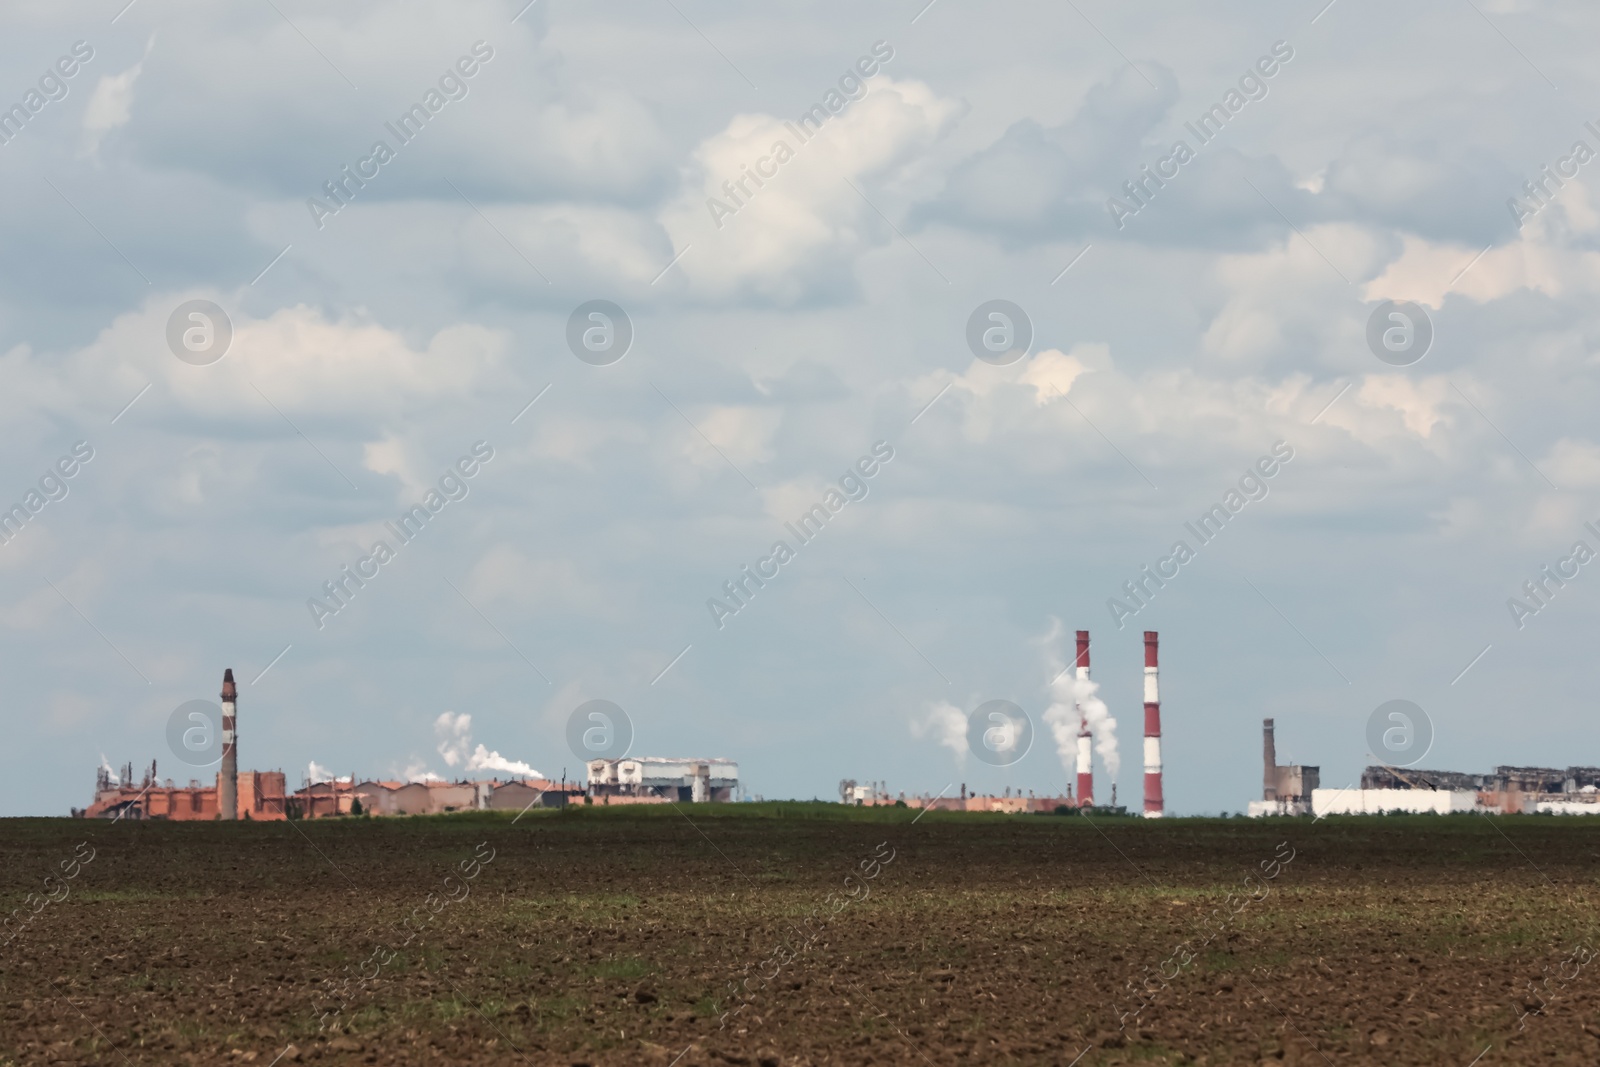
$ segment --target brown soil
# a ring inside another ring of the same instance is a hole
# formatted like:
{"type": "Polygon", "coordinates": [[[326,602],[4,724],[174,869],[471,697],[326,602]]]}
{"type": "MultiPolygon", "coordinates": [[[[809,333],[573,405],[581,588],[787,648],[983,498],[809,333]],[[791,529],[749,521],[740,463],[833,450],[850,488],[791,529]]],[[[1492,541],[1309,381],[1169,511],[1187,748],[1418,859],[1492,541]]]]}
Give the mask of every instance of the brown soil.
{"type": "Polygon", "coordinates": [[[1458,817],[1323,820],[1088,820],[1048,816],[863,813],[823,805],[684,807],[489,816],[244,825],[12,820],[0,824],[0,889],[8,912],[28,894],[61,893],[0,951],[0,1064],[347,1063],[416,1064],[814,1064],[1097,1063],[1472,1064],[1584,1063],[1600,1062],[1599,933],[1600,820],[1458,817]],[[47,884],[84,840],[95,853],[70,881],[47,884]]]}

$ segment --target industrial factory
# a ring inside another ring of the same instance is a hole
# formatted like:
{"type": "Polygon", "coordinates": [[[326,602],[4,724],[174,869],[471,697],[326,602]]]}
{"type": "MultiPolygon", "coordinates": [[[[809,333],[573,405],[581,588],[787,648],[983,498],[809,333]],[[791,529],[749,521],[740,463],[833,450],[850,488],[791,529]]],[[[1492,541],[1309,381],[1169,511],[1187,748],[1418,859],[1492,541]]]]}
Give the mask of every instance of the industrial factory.
{"type": "MultiPolygon", "coordinates": [[[[898,793],[892,796],[883,782],[859,784],[854,780],[847,779],[840,782],[841,801],[848,805],[863,807],[899,806],[914,809],[1002,813],[1011,814],[1058,812],[1064,810],[1077,810],[1078,806],[1072,796],[1038,796],[1030,789],[1025,795],[1020,788],[1014,792],[1009,786],[999,795],[969,793],[966,784],[962,782],[958,796],[898,793]]],[[[1091,814],[1126,814],[1126,808],[1085,808],[1091,814]]]]}
{"type": "MultiPolygon", "coordinates": [[[[1090,633],[1085,629],[1076,631],[1076,650],[1072,664],[1051,681],[1055,701],[1044,717],[1057,731],[1076,725],[1076,735],[1057,733],[1063,763],[1075,772],[1075,781],[1068,784],[1065,796],[1040,795],[1007,788],[999,795],[970,794],[963,783],[959,795],[891,794],[884,783],[845,779],[838,784],[841,803],[857,806],[901,805],[912,808],[1017,813],[1074,811],[1094,815],[1126,815],[1128,808],[1118,805],[1113,782],[1109,804],[1096,801],[1093,766],[1096,718],[1102,727],[1107,723],[1106,708],[1096,695],[1091,679],[1090,633]],[[1058,688],[1057,683],[1070,668],[1075,684],[1058,688]]],[[[1143,773],[1144,794],[1142,816],[1156,819],[1164,815],[1159,678],[1159,633],[1145,631],[1142,688],[1144,716],[1143,773]]]]}
{"type": "Polygon", "coordinates": [[[678,801],[699,803],[731,801],[738,786],[738,768],[736,763],[722,759],[679,759],[655,757],[591,760],[587,765],[589,794],[606,802],[662,803],[678,801]]]}
{"type": "Polygon", "coordinates": [[[133,765],[126,763],[119,774],[104,766],[98,770],[94,799],[86,809],[72,809],[73,817],[169,821],[234,820],[268,821],[359,815],[388,816],[448,813],[475,810],[526,810],[531,807],[561,807],[573,802],[607,804],[732,801],[739,792],[738,764],[724,759],[671,759],[651,757],[590,761],[588,784],[532,778],[448,781],[430,776],[422,780],[359,780],[353,775],[308,783],[295,793],[287,793],[284,771],[238,771],[237,690],[231,669],[225,670],[221,695],[221,761],[214,785],[191,779],[185,787],[158,778],[155,760],[136,782],[133,765]]]}
{"type": "Polygon", "coordinates": [[[225,671],[221,690],[222,732],[221,765],[214,786],[205,786],[193,779],[185,787],[158,780],[154,760],[136,787],[132,765],[125,765],[120,776],[103,767],[98,771],[94,800],[87,809],[73,809],[74,817],[118,819],[213,820],[281,820],[287,818],[292,802],[286,795],[286,780],[283,771],[237,771],[236,705],[237,689],[231,668],[225,671]]]}
{"type": "Polygon", "coordinates": [[[1303,815],[1312,811],[1312,797],[1320,783],[1320,768],[1315,766],[1279,765],[1276,761],[1275,728],[1273,718],[1263,720],[1263,746],[1264,768],[1263,800],[1250,802],[1247,813],[1251,817],[1274,815],[1303,815]]]}
{"type": "Polygon", "coordinates": [[[1358,789],[1315,789],[1311,804],[1315,815],[1403,812],[1600,815],[1600,768],[1576,766],[1563,769],[1499,765],[1489,775],[1380,766],[1365,767],[1358,789]]]}
{"type": "MultiPolygon", "coordinates": [[[[361,779],[354,774],[309,781],[291,794],[283,771],[238,770],[237,685],[231,669],[224,671],[221,694],[220,764],[214,783],[161,781],[155,761],[137,774],[130,763],[115,771],[101,761],[91,805],[71,812],[76,817],[115,819],[269,821],[360,815],[393,816],[592,805],[726,803],[744,799],[737,762],[720,758],[621,757],[589,760],[584,783],[523,777],[447,781],[431,774],[409,780],[361,779]]],[[[1500,765],[1488,774],[1367,766],[1357,787],[1322,788],[1319,766],[1278,763],[1274,718],[1263,719],[1262,797],[1247,804],[1250,817],[1355,814],[1453,812],[1600,815],[1600,767],[1553,768],[1500,765]]],[[[840,802],[855,806],[890,806],[957,811],[1124,814],[1113,783],[1109,804],[1096,803],[1093,758],[1097,738],[1110,721],[1090,679],[1090,634],[1079,630],[1073,663],[1053,681],[1055,700],[1045,717],[1054,729],[1063,765],[1075,774],[1062,797],[1007,787],[1001,795],[982,795],[961,784],[958,793],[892,795],[884,782],[841,781],[840,802]],[[1070,668],[1073,683],[1058,683],[1070,668]]],[[[1164,816],[1158,633],[1144,632],[1143,818],[1164,816]]],[[[1115,740],[1100,753],[1114,771],[1115,740]]],[[[497,764],[531,772],[527,764],[497,764]]]]}
{"type": "Polygon", "coordinates": [[[1264,719],[1264,779],[1262,800],[1249,802],[1249,816],[1415,813],[1600,814],[1600,767],[1557,768],[1497,766],[1492,774],[1421,770],[1378,765],[1365,767],[1358,787],[1321,788],[1319,767],[1276,764],[1274,719],[1264,719]]]}

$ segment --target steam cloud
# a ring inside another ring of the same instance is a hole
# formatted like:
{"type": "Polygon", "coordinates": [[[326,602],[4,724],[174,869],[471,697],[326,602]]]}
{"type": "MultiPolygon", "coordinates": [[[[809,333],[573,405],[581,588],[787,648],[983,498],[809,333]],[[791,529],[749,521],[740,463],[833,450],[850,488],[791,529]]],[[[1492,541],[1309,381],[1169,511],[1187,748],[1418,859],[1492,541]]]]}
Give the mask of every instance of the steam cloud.
{"type": "Polygon", "coordinates": [[[952,704],[943,701],[932,704],[923,720],[913,719],[910,725],[913,737],[920,738],[931,735],[937,743],[949,748],[955,753],[958,763],[963,763],[968,752],[967,741],[967,716],[952,704]]]}
{"type": "Polygon", "coordinates": [[[1052,616],[1050,628],[1040,640],[1053,680],[1050,686],[1052,704],[1043,715],[1056,742],[1060,762],[1070,775],[1076,769],[1076,743],[1081,713],[1093,735],[1095,748],[1111,778],[1116,779],[1120,768],[1120,757],[1115,733],[1116,723],[1105,704],[1097,695],[1098,683],[1091,681],[1079,681],[1074,670],[1069,668],[1062,651],[1064,633],[1060,620],[1052,616]]]}
{"type": "Polygon", "coordinates": [[[321,784],[329,782],[353,782],[352,776],[337,776],[332,771],[313,760],[309,762],[306,775],[308,782],[312,784],[321,784]]]}
{"type": "Polygon", "coordinates": [[[471,721],[471,714],[446,711],[435,720],[435,731],[439,741],[437,749],[447,765],[453,768],[460,764],[464,771],[498,771],[522,778],[543,778],[541,773],[529,764],[504,758],[496,751],[489,750],[481,743],[469,753],[471,721]]]}
{"type": "Polygon", "coordinates": [[[411,761],[400,775],[407,783],[423,783],[431,781],[445,781],[442,777],[428,769],[423,761],[411,761]]]}

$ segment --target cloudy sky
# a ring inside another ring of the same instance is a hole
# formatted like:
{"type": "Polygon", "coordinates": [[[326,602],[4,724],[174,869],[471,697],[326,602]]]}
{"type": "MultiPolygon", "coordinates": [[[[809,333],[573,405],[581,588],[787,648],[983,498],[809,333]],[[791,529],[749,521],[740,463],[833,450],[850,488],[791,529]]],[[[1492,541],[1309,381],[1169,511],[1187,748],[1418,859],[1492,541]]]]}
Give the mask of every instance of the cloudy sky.
{"type": "Polygon", "coordinates": [[[887,780],[891,791],[1063,790],[1067,781],[1044,719],[1065,632],[1092,631],[1094,680],[1118,725],[1120,801],[1140,801],[1142,630],[1161,632],[1167,804],[1177,814],[1239,809],[1259,792],[1260,719],[1277,718],[1280,752],[1344,786],[1368,760],[1368,718],[1386,700],[1413,700],[1433,723],[1427,767],[1598,763],[1591,662],[1600,586],[1574,542],[1600,550],[1600,377],[1600,203],[1590,194],[1600,127],[1589,8],[1514,0],[1378,3],[1016,4],[513,0],[209,4],[191,0],[13,1],[0,45],[0,239],[0,505],[15,509],[0,556],[6,724],[0,814],[60,814],[88,802],[101,757],[201,778],[168,747],[173,710],[239,676],[242,767],[383,775],[432,770],[478,745],[553,775],[578,773],[566,724],[585,700],[613,700],[632,719],[633,753],[733,757],[753,795],[830,798],[841,778],[887,780]],[[949,742],[947,717],[997,698],[1016,702],[1039,731],[1019,763],[991,767],[949,742]],[[1027,354],[969,343],[969,320],[995,299],[1021,308],[1027,354]],[[1425,337],[1426,355],[1378,359],[1368,324],[1392,300],[1425,337]],[[1173,574],[1140,605],[1122,591],[1147,565],[1173,574]],[[777,572],[741,604],[723,591],[747,567],[777,572]],[[424,531],[405,544],[385,524],[433,502],[424,531]],[[372,575],[339,605],[323,591],[347,566],[372,575]],[[820,503],[828,524],[803,545],[785,526],[820,503]],[[1186,526],[1217,505],[1229,521],[1204,545],[1186,526]],[[627,320],[578,317],[596,299],[620,306],[627,320]]]}

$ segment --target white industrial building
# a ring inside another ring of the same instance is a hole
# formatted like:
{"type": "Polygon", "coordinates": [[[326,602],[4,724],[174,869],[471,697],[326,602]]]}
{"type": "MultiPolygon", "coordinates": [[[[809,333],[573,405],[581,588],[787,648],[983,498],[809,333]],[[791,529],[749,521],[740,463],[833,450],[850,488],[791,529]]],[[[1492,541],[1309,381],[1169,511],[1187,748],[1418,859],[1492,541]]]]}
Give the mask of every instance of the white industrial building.
{"type": "Polygon", "coordinates": [[[1343,814],[1382,814],[1393,812],[1448,814],[1454,812],[1473,812],[1478,806],[1478,793],[1468,790],[1424,789],[1336,789],[1318,788],[1311,792],[1311,808],[1316,816],[1343,814]]]}
{"type": "Polygon", "coordinates": [[[687,759],[655,757],[630,757],[619,759],[595,759],[587,763],[589,793],[593,796],[656,797],[668,800],[700,803],[732,801],[738,786],[738,765],[733,761],[717,758],[687,759]]]}
{"type": "Polygon", "coordinates": [[[1600,795],[1594,786],[1586,786],[1578,799],[1542,800],[1532,800],[1533,810],[1539,813],[1585,815],[1600,814],[1600,795]]]}

